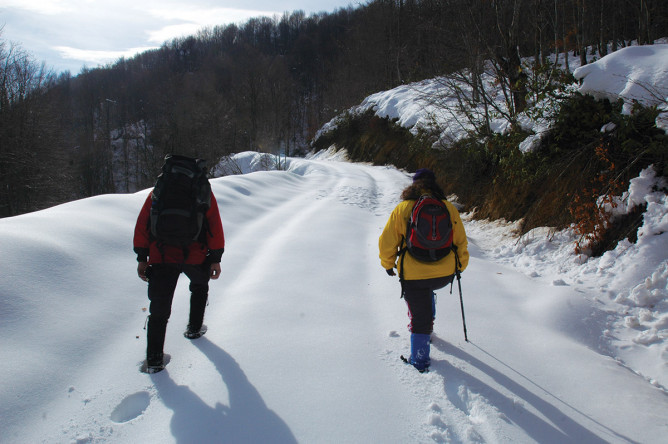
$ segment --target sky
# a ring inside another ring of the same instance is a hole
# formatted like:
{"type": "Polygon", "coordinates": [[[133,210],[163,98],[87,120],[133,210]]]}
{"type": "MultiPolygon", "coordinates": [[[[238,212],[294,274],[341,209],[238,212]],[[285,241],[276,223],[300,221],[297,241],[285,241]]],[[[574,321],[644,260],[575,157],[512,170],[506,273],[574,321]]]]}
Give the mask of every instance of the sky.
{"type": "Polygon", "coordinates": [[[69,70],[72,75],[78,74],[84,66],[92,68],[113,62],[122,57],[131,57],[140,52],[158,47],[164,42],[180,36],[192,35],[202,28],[233,23],[243,23],[252,17],[281,15],[285,12],[302,10],[308,15],[319,12],[332,12],[337,9],[365,4],[362,0],[182,0],[116,0],[112,1],[86,0],[0,0],[0,23],[2,40],[18,44],[38,62],[45,62],[47,66],[58,72],[69,70]]]}

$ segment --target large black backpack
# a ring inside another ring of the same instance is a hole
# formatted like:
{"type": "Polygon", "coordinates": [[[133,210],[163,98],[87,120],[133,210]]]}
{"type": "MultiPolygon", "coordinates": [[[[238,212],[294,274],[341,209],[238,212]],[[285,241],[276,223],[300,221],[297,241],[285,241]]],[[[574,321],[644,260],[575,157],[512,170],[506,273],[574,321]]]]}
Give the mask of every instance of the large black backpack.
{"type": "Polygon", "coordinates": [[[188,157],[168,154],[153,191],[150,218],[150,227],[152,236],[161,244],[179,246],[184,248],[194,241],[198,240],[200,236],[206,229],[206,213],[210,207],[211,197],[211,187],[206,175],[206,162],[202,159],[196,159],[188,157]]]}
{"type": "Polygon", "coordinates": [[[453,248],[453,228],[449,213],[446,206],[442,200],[424,194],[416,202],[412,210],[405,237],[406,249],[414,258],[424,262],[435,262],[447,256],[453,248]]]}

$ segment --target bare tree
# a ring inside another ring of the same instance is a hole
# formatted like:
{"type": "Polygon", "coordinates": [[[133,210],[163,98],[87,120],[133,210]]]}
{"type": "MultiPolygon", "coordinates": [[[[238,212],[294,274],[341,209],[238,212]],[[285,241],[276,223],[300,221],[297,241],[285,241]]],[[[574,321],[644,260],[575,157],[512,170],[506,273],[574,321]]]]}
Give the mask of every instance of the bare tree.
{"type": "Polygon", "coordinates": [[[44,63],[38,64],[31,55],[16,44],[0,40],[0,216],[8,216],[34,210],[58,203],[69,194],[66,166],[68,158],[66,153],[60,152],[57,148],[62,140],[62,127],[59,123],[56,110],[57,102],[47,93],[51,91],[56,81],[55,75],[45,67],[44,63]]]}

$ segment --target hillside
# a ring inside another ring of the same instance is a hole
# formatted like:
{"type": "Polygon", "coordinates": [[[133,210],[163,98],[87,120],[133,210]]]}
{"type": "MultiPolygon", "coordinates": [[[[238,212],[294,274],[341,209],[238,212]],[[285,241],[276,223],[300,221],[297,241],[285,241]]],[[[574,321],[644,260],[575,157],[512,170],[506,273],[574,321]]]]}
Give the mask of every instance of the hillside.
{"type": "Polygon", "coordinates": [[[484,84],[484,92],[474,92],[475,78],[468,72],[436,78],[375,93],[329,122],[316,135],[313,146],[320,150],[332,146],[345,148],[354,160],[394,165],[411,171],[426,165],[437,171],[446,192],[457,195],[463,205],[479,218],[502,219],[518,222],[518,233],[524,234],[535,228],[547,226],[559,229],[574,227],[578,234],[577,250],[598,257],[626,238],[635,243],[635,233],[642,222],[643,206],[611,211],[632,180],[650,166],[661,176],[668,177],[668,75],[668,46],[663,39],[650,46],[631,46],[621,49],[585,66],[571,63],[572,74],[560,68],[564,58],[555,59],[540,69],[526,59],[524,68],[533,73],[532,82],[544,85],[531,96],[524,111],[515,111],[501,80],[491,64],[478,80],[484,84]]]}
{"type": "MultiPolygon", "coordinates": [[[[327,13],[307,15],[300,9],[272,17],[255,17],[244,23],[223,23],[163,43],[158,47],[103,66],[85,68],[79,73],[55,73],[29,53],[30,42],[16,43],[0,33],[0,156],[0,217],[22,214],[76,199],[102,194],[134,192],[150,186],[165,154],[174,152],[211,159],[249,150],[300,156],[311,150],[308,143],[325,122],[374,93],[465,70],[478,73],[492,65],[509,101],[521,111],[537,85],[523,63],[528,57],[543,68],[553,51],[574,66],[632,44],[650,45],[668,29],[668,3],[662,0],[598,2],[565,1],[547,2],[468,0],[430,1],[407,1],[369,0],[327,13]]],[[[113,28],[127,39],[132,33],[119,32],[120,21],[113,28]]],[[[25,2],[12,1],[18,8],[25,9],[25,2]]],[[[392,163],[392,156],[385,156],[380,163],[392,163]]]]}

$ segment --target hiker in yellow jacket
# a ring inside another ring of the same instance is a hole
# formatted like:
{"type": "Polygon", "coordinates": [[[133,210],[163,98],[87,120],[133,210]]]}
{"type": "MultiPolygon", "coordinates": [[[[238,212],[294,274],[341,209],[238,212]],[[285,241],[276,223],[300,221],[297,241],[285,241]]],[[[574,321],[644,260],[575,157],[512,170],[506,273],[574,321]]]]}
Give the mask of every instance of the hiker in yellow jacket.
{"type": "Polygon", "coordinates": [[[402,288],[402,295],[406,302],[410,321],[409,328],[411,332],[411,357],[405,360],[422,372],[429,367],[430,337],[433,330],[433,323],[435,315],[435,291],[452,283],[458,265],[460,273],[467,267],[469,259],[467,236],[458,211],[445,197],[443,190],[438,186],[434,173],[427,169],[418,169],[413,178],[413,183],[402,192],[401,201],[393,211],[379,239],[379,247],[381,264],[389,276],[396,276],[394,268],[398,269],[402,288]],[[441,200],[446,204],[452,227],[452,250],[443,259],[432,261],[418,260],[405,250],[407,229],[413,208],[417,200],[426,195],[441,200]]]}

